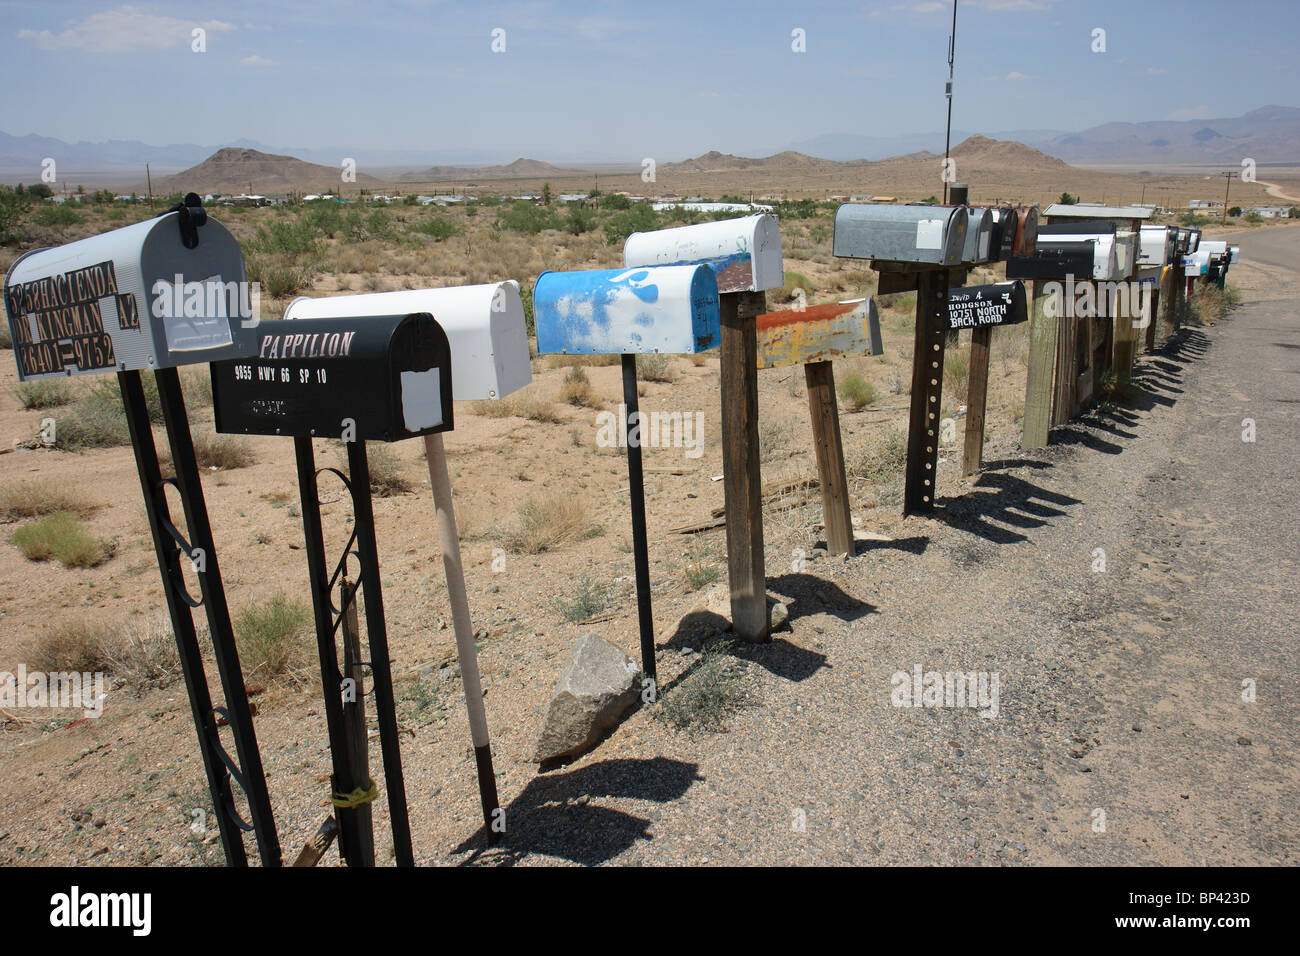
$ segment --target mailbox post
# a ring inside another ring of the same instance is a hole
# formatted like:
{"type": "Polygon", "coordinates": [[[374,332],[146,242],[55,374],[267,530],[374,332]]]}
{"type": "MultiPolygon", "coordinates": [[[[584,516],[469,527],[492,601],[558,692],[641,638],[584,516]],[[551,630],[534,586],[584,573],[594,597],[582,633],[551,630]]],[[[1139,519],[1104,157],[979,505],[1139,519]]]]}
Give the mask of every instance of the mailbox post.
{"type": "Polygon", "coordinates": [[[399,866],[414,865],[402,767],[365,441],[394,441],[452,429],[450,350],[445,333],[427,313],[378,317],[263,322],[258,328],[259,346],[254,357],[212,364],[214,415],[218,432],[241,434],[284,435],[294,438],[328,728],[334,772],[332,800],[339,820],[341,850],[348,865],[365,865],[356,807],[374,799],[378,792],[364,767],[353,766],[343,712],[346,696],[335,639],[349,606],[346,599],[335,605],[331,594],[344,576],[349,556],[357,559],[364,597],[371,668],[395,855],[399,866]],[[347,444],[348,476],[330,468],[350,492],[355,520],[353,530],[331,575],[326,562],[312,438],[337,437],[347,444]]]}
{"type": "Polygon", "coordinates": [[[965,275],[962,267],[969,218],[965,206],[946,207],[918,205],[846,204],[837,209],[833,245],[834,256],[869,260],[880,275],[878,291],[882,294],[917,290],[916,323],[904,504],[904,515],[929,511],[933,508],[939,440],[939,422],[945,341],[948,333],[947,298],[954,274],[965,275]]]}
{"type": "Polygon", "coordinates": [[[769,635],[762,519],[761,463],[759,458],[756,321],[766,309],[766,289],[778,287],[784,282],[779,224],[775,216],[765,214],[629,235],[624,247],[624,263],[627,267],[661,265],[707,265],[716,274],[721,328],[720,380],[725,512],[732,625],[735,633],[749,642],[765,642],[769,635]]]}
{"type": "Polygon", "coordinates": [[[803,365],[823,504],[823,518],[829,554],[853,554],[855,548],[832,361],[841,357],[884,354],[875,300],[869,298],[764,314],[757,318],[757,360],[759,369],[803,365]]]}
{"type": "MultiPolygon", "coordinates": [[[[451,350],[453,401],[502,399],[531,382],[531,368],[525,318],[517,281],[509,281],[471,286],[397,291],[313,299],[302,296],[289,304],[285,319],[307,319],[382,316],[408,311],[430,312],[446,333],[451,350]]],[[[439,538],[453,622],[486,830],[490,842],[499,835],[498,822],[494,817],[499,806],[476,651],[445,449],[441,432],[424,434],[426,457],[435,506],[439,538]]]]}
{"type": "Polygon", "coordinates": [[[641,268],[568,272],[544,272],[538,277],[533,294],[538,353],[543,354],[620,354],[624,397],[621,430],[626,436],[639,631],[643,678],[650,683],[651,699],[658,695],[641,448],[643,424],[639,410],[636,365],[636,354],[690,354],[716,347],[720,337],[717,281],[712,270],[704,266],[656,266],[641,268]]]}
{"type": "Polygon", "coordinates": [[[279,844],[176,367],[253,353],[256,347],[244,262],[237,242],[219,222],[208,218],[196,194],[190,193],[181,204],[156,218],[60,247],[29,252],[12,264],[5,281],[5,301],[20,381],[116,371],[169,614],[226,859],[231,866],[247,866],[243,832],[253,830],[263,866],[281,866],[279,844]],[[139,373],[145,368],[154,370],[176,477],[163,479],[139,373]],[[225,704],[214,706],[197,639],[194,608],[205,610],[225,704]],[[165,493],[167,484],[178,489],[189,537],[182,535],[171,516],[165,493]],[[226,753],[218,729],[218,715],[230,722],[238,759],[226,753]],[[182,573],[182,554],[198,575],[200,597],[189,594],[182,573]],[[245,792],[252,823],[244,823],[235,804],[232,780],[245,792]]]}

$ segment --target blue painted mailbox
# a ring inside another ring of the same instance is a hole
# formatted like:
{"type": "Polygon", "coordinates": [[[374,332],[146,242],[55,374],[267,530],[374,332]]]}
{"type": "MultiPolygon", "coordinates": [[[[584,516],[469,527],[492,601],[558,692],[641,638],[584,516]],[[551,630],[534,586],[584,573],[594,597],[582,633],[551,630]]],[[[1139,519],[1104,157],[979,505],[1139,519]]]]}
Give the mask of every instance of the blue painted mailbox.
{"type": "Polygon", "coordinates": [[[538,277],[533,293],[538,352],[574,354],[690,354],[705,351],[720,345],[719,287],[711,267],[686,265],[569,272],[546,272],[538,277]]]}

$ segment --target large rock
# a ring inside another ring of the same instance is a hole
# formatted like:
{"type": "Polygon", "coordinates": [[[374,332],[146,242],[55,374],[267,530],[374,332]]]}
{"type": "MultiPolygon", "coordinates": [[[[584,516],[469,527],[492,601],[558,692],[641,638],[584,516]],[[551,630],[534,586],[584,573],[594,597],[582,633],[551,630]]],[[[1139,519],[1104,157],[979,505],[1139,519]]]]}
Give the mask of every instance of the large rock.
{"type": "Polygon", "coordinates": [[[575,643],[556,686],[545,717],[533,757],[535,762],[542,763],[582,753],[595,745],[606,731],[617,723],[626,710],[635,704],[640,694],[639,666],[620,649],[596,636],[588,634],[580,637],[575,643]]]}

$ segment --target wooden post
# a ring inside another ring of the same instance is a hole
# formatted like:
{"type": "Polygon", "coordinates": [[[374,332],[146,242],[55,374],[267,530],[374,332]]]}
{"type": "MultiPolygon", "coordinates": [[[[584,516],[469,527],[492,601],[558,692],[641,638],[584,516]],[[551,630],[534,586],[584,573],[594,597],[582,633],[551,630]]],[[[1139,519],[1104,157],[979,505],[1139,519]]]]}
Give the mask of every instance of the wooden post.
{"type": "Polygon", "coordinates": [[[482,809],[488,843],[494,843],[500,836],[496,816],[499,806],[476,650],[464,578],[458,534],[442,433],[424,435],[427,463],[437,516],[438,534],[453,621],[458,658],[476,764],[482,809]]]}
{"type": "Polygon", "coordinates": [[[1022,449],[1031,449],[1045,446],[1048,442],[1051,422],[1056,346],[1060,323],[1059,315],[1064,309],[1063,294],[1054,291],[1050,297],[1045,290],[1045,280],[1033,281],[1033,309],[1030,321],[1030,349],[1023,427],[1022,449]],[[1054,306],[1049,310],[1049,299],[1055,300],[1054,306]]]}
{"type": "Polygon", "coordinates": [[[1163,292],[1161,284],[1154,284],[1151,289],[1151,293],[1147,303],[1147,309],[1144,316],[1147,323],[1144,330],[1144,352],[1149,353],[1154,351],[1156,342],[1156,327],[1161,311],[1163,292]]]}
{"type": "MultiPolygon", "coordinates": [[[[341,627],[343,648],[343,678],[351,681],[351,701],[345,695],[342,710],[345,741],[348,760],[358,786],[365,788],[371,781],[369,770],[368,743],[364,701],[364,679],[356,599],[357,585],[344,578],[340,589],[344,610],[341,627]]],[[[372,810],[370,803],[363,803],[355,809],[358,848],[360,853],[360,866],[375,866],[374,852],[372,810]]]]}
{"type": "Polygon", "coordinates": [[[764,292],[720,293],[721,333],[721,405],[725,507],[732,625],[736,634],[746,641],[763,642],[769,638],[769,620],[766,599],[758,425],[756,317],[766,311],[764,292]]]}
{"type": "Polygon", "coordinates": [[[944,353],[947,334],[947,302],[950,274],[948,268],[917,272],[917,299],[912,391],[904,496],[904,516],[933,509],[936,485],[944,353]]]}
{"type": "MultiPolygon", "coordinates": [[[[1080,321],[1076,315],[1075,302],[1067,295],[1064,299],[1062,313],[1058,320],[1059,329],[1056,341],[1055,368],[1055,386],[1052,404],[1051,425],[1058,426],[1066,424],[1071,418],[1074,408],[1074,396],[1077,390],[1077,345],[1080,332],[1080,321]]],[[[1085,318],[1084,322],[1092,321],[1085,318]]]]}
{"type": "Polygon", "coordinates": [[[983,326],[972,330],[967,399],[967,417],[963,461],[963,475],[971,475],[981,469],[983,447],[992,326],[983,326]]]}
{"type": "Polygon", "coordinates": [[[1114,294],[1115,298],[1114,319],[1114,364],[1117,386],[1122,394],[1128,388],[1130,381],[1136,343],[1136,333],[1133,322],[1137,314],[1136,302],[1133,293],[1137,283],[1135,279],[1131,279],[1126,283],[1127,291],[1116,290],[1114,294]]]}
{"type": "Polygon", "coordinates": [[[814,443],[820,479],[828,553],[833,555],[853,554],[855,550],[832,361],[808,362],[804,366],[814,443]]]}

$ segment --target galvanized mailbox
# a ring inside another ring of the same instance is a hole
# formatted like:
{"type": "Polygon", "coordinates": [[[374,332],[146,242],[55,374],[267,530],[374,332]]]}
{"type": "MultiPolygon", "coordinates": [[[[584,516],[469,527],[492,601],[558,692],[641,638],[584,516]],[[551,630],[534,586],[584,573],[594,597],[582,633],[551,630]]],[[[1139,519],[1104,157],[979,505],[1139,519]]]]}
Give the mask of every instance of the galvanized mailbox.
{"type": "Polygon", "coordinates": [[[978,286],[955,288],[948,290],[947,324],[950,330],[972,329],[1021,323],[1027,320],[1028,314],[1024,284],[1018,280],[978,286]]]}
{"type": "Polygon", "coordinates": [[[759,369],[791,366],[855,356],[878,356],[883,354],[878,310],[874,298],[861,299],[759,315],[756,320],[757,364],[759,369]]]}
{"type": "Polygon", "coordinates": [[[58,376],[173,367],[248,355],[256,351],[256,337],[243,257],[237,241],[198,205],[62,246],[31,251],[16,260],[5,277],[4,298],[20,381],[58,376]]]}
{"type": "Polygon", "coordinates": [[[836,212],[832,253],[838,257],[908,263],[930,264],[938,267],[961,266],[966,240],[968,214],[965,207],[849,203],[840,206],[836,212]]]}
{"type": "Polygon", "coordinates": [[[417,312],[431,313],[447,335],[451,351],[455,400],[500,399],[531,383],[531,367],[525,318],[517,281],[509,281],[461,287],[420,289],[318,298],[299,297],[290,303],[283,318],[290,320],[343,317],[387,316],[417,312]]]}
{"type": "Polygon", "coordinates": [[[223,433],[323,437],[387,442],[450,430],[453,426],[452,401],[452,361],[447,336],[428,312],[385,316],[267,321],[257,326],[258,346],[253,357],[212,363],[213,402],[216,430],[223,433]]]}
{"type": "Polygon", "coordinates": [[[674,265],[570,272],[546,272],[538,277],[533,294],[538,352],[578,354],[697,353],[720,345],[719,287],[713,269],[705,265],[674,265]]]}
{"type": "Polygon", "coordinates": [[[1185,277],[1199,277],[1207,274],[1211,257],[1209,251],[1199,249],[1189,255],[1182,257],[1181,263],[1185,277]]]}
{"type": "Polygon", "coordinates": [[[746,217],[631,234],[624,245],[624,263],[626,267],[674,265],[707,265],[715,272],[719,292],[761,291],[782,286],[784,281],[780,230],[777,218],[767,213],[746,217]]]}
{"type": "Polygon", "coordinates": [[[962,256],[962,263],[969,265],[989,262],[996,248],[993,244],[993,232],[994,218],[992,209],[985,207],[967,207],[967,228],[962,256]]]}

